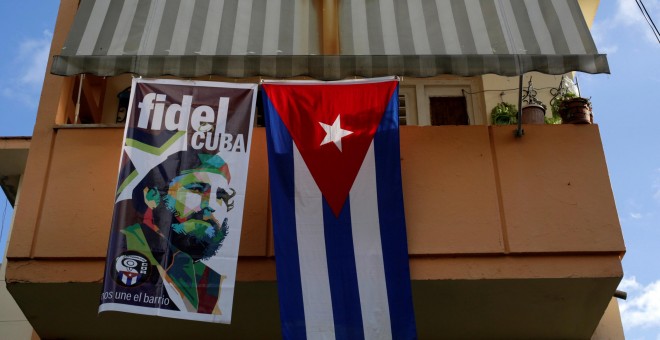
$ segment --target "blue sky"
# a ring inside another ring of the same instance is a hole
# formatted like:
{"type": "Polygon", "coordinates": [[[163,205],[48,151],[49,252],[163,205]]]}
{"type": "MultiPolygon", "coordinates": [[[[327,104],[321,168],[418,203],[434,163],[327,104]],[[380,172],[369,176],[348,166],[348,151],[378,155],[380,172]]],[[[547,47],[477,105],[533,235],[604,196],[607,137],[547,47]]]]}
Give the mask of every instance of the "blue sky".
{"type": "MultiPolygon", "coordinates": [[[[592,31],[600,52],[607,54],[612,75],[590,75],[579,73],[578,78],[582,95],[591,98],[594,106],[595,122],[599,125],[618,211],[627,249],[623,262],[625,276],[619,288],[628,292],[628,301],[619,301],[627,339],[660,340],[660,135],[660,104],[653,101],[660,96],[660,44],[652,35],[634,0],[603,0],[600,5],[592,31]]],[[[0,136],[26,136],[32,133],[59,0],[0,1],[0,31],[5,32],[2,39],[3,49],[0,55],[0,98],[3,104],[0,113],[0,136]]],[[[655,23],[660,26],[660,0],[643,0],[655,23]]],[[[0,254],[4,254],[4,244],[12,211],[9,205],[4,215],[2,240],[0,244],[0,254]]],[[[0,218],[2,218],[6,200],[0,192],[0,218]]]]}
{"type": "MultiPolygon", "coordinates": [[[[619,288],[628,292],[628,300],[619,302],[627,339],[660,339],[660,199],[660,106],[653,101],[660,96],[660,44],[652,35],[634,0],[602,1],[592,31],[593,35],[600,52],[608,54],[611,75],[578,75],[583,96],[591,96],[594,107],[594,119],[599,125],[620,221],[626,244],[627,252],[623,260],[625,277],[619,288]]],[[[643,0],[656,25],[660,24],[660,1],[643,0]]]]}

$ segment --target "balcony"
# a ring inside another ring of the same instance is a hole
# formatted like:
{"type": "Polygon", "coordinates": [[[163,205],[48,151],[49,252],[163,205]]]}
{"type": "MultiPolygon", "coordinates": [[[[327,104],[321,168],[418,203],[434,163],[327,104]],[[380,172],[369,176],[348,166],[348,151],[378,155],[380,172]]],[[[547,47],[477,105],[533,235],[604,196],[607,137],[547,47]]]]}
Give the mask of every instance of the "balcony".
{"type": "MultiPolygon", "coordinates": [[[[401,163],[414,301],[419,337],[472,338],[590,338],[603,315],[623,274],[620,259],[625,250],[597,125],[529,125],[523,138],[514,138],[513,127],[465,126],[422,127],[401,127],[401,163]]],[[[38,146],[30,151],[26,179],[18,199],[6,273],[8,288],[41,338],[116,338],[118,328],[129,330],[131,338],[217,335],[226,338],[272,338],[280,335],[274,258],[270,220],[265,132],[263,128],[254,129],[232,324],[219,325],[117,313],[97,314],[123,130],[119,128],[57,128],[50,131],[51,139],[34,134],[38,146]]]]}

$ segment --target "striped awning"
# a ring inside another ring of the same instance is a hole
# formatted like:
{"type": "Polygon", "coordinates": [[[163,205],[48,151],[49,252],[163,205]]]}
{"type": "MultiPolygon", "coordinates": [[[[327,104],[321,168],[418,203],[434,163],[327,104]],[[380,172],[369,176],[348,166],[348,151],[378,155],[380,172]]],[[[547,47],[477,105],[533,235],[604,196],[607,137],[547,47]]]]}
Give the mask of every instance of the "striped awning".
{"type": "Polygon", "coordinates": [[[342,79],[353,76],[370,77],[393,75],[424,77],[446,74],[469,76],[491,73],[510,76],[532,71],[555,74],[577,71],[592,73],[610,73],[606,57],[598,52],[576,0],[338,0],[338,54],[322,55],[322,24],[323,0],[82,0],[61,55],[56,55],[50,72],[59,75],[91,74],[108,77],[128,72],[149,77],[168,75],[183,77],[211,75],[234,77],[262,76],[280,78],[304,76],[327,80],[342,79]]]}

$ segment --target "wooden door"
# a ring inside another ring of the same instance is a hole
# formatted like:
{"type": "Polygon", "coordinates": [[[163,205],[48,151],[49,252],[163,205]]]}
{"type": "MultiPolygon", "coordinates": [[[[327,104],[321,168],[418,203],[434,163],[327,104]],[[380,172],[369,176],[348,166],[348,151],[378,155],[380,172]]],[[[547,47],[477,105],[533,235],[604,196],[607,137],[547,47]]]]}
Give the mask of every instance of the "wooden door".
{"type": "Polygon", "coordinates": [[[467,106],[465,97],[430,97],[430,108],[431,124],[435,126],[438,125],[469,125],[469,119],[467,111],[467,106]]]}

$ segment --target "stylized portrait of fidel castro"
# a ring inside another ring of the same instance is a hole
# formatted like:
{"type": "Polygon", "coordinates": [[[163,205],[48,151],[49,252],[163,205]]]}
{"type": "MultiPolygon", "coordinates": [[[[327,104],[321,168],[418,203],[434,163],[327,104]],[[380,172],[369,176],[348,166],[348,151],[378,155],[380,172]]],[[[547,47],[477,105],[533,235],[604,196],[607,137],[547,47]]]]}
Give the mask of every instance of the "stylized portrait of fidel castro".
{"type": "Polygon", "coordinates": [[[125,235],[126,249],[139,252],[147,257],[152,266],[157,268],[170,300],[174,302],[179,310],[185,310],[194,312],[220,314],[217,303],[220,293],[222,276],[201,262],[214,256],[220,248],[229,231],[227,214],[233,207],[233,198],[237,192],[228,186],[231,179],[228,165],[220,155],[189,152],[178,152],[168,158],[162,163],[151,170],[133,191],[132,203],[142,221],[124,228],[120,231],[125,235]]]}

